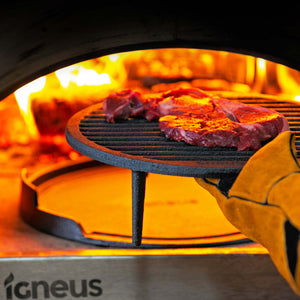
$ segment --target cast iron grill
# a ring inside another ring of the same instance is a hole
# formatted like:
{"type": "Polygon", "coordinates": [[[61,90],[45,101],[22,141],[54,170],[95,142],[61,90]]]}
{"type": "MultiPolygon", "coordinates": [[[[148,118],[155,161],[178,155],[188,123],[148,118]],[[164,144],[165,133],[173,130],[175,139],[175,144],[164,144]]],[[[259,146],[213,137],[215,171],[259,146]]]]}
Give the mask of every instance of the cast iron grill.
{"type": "MultiPolygon", "coordinates": [[[[90,107],[78,113],[72,117],[67,126],[66,135],[68,141],[73,148],[93,159],[112,165],[132,169],[132,192],[133,210],[132,219],[133,229],[132,236],[134,245],[139,246],[141,243],[145,187],[146,176],[147,172],[179,176],[202,177],[227,177],[236,175],[255,151],[238,151],[234,148],[213,148],[194,146],[182,142],[178,142],[167,139],[160,130],[158,122],[149,122],[143,119],[131,119],[117,122],[113,124],[107,122],[99,104],[90,107]]],[[[290,129],[296,134],[297,157],[300,153],[300,107],[296,102],[278,101],[268,97],[264,98],[237,98],[233,98],[246,104],[254,104],[278,111],[286,117],[290,125],[290,129]]]]}

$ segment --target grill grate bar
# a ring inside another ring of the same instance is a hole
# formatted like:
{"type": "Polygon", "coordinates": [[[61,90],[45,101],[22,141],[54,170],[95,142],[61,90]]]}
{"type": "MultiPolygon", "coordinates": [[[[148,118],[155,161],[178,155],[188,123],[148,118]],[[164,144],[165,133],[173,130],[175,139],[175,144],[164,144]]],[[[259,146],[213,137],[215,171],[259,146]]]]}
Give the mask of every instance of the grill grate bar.
{"type": "MultiPolygon", "coordinates": [[[[146,153],[154,155],[155,154],[161,155],[163,154],[169,156],[178,153],[182,156],[196,156],[198,157],[210,155],[214,156],[223,155],[221,156],[230,155],[234,155],[240,157],[247,156],[251,154],[253,154],[253,152],[244,151],[243,154],[241,154],[235,150],[227,150],[225,154],[224,152],[226,151],[213,151],[203,150],[201,149],[197,151],[185,151],[185,153],[182,152],[182,150],[176,149],[169,149],[165,147],[152,147],[147,145],[145,146],[135,145],[129,146],[123,145],[125,146],[118,146],[118,150],[123,151],[127,153],[136,153],[133,155],[139,155],[143,153],[143,152],[146,153]]],[[[113,149],[115,147],[109,146],[108,147],[113,149]]],[[[103,143],[98,144],[103,146],[103,143]]]]}
{"type": "Polygon", "coordinates": [[[136,129],[138,128],[128,127],[130,128],[125,127],[119,130],[114,129],[110,130],[109,130],[104,127],[104,128],[99,127],[97,128],[80,128],[80,131],[85,133],[88,134],[102,136],[106,134],[108,135],[110,134],[117,135],[121,136],[122,135],[126,136],[131,134],[131,132],[136,132],[137,135],[141,135],[143,134],[145,135],[152,134],[152,133],[157,135],[157,134],[161,133],[159,128],[142,128],[138,130],[136,129]]]}
{"type": "Polygon", "coordinates": [[[142,155],[148,158],[149,159],[166,160],[171,161],[210,161],[214,160],[218,161],[227,160],[237,160],[246,161],[250,158],[247,156],[243,156],[233,157],[233,155],[224,155],[220,156],[216,155],[205,155],[201,156],[195,155],[197,156],[190,155],[167,153],[162,153],[164,152],[159,153],[148,151],[126,151],[127,154],[134,155],[142,155]]]}
{"type": "MultiPolygon", "coordinates": [[[[170,156],[148,155],[147,153],[147,158],[152,159],[170,161],[183,161],[181,162],[188,161],[196,161],[194,162],[201,161],[213,161],[211,160],[218,161],[223,161],[225,160],[230,161],[234,160],[235,161],[239,160],[242,161],[246,161],[250,158],[249,157],[245,157],[233,158],[233,156],[211,156],[197,157],[199,156],[193,157],[179,156],[173,157],[175,156],[170,156]]],[[[130,153],[130,152],[127,154],[135,155],[135,153],[134,152],[130,153]]]]}
{"type": "MultiPolygon", "coordinates": [[[[148,142],[140,143],[142,142],[133,142],[126,144],[121,145],[120,146],[118,142],[110,142],[108,141],[104,142],[100,141],[95,143],[103,146],[116,145],[121,148],[124,149],[132,149],[136,148],[137,150],[150,149],[154,149],[157,151],[183,151],[183,150],[188,153],[204,153],[206,152],[213,153],[213,155],[219,155],[217,154],[227,153],[231,150],[233,152],[235,152],[235,155],[243,155],[242,153],[250,154],[251,151],[247,151],[239,152],[232,148],[212,148],[196,146],[188,146],[184,144],[180,146],[180,145],[176,146],[176,145],[173,146],[166,142],[161,143],[157,142],[156,143],[148,142]]],[[[182,143],[184,142],[179,142],[182,143]]]]}
{"type": "MultiPolygon", "coordinates": [[[[98,130],[83,130],[80,132],[84,132],[88,134],[86,135],[89,135],[93,141],[101,140],[105,140],[106,136],[108,139],[110,136],[110,141],[113,137],[113,139],[117,138],[122,139],[122,138],[126,139],[128,138],[132,138],[131,129],[131,131],[125,131],[127,132],[121,131],[122,132],[117,131],[109,132],[102,132],[98,130]]],[[[147,134],[148,137],[155,136],[155,137],[159,136],[157,134],[158,131],[152,131],[148,130],[150,131],[140,131],[135,133],[135,136],[139,138],[143,137],[147,134]]]]}
{"type": "MultiPolygon", "coordinates": [[[[104,121],[106,121],[105,117],[102,115],[98,115],[100,116],[89,116],[94,118],[92,118],[86,117],[86,118],[82,120],[80,124],[83,124],[88,123],[86,124],[93,123],[97,123],[95,124],[101,123],[104,121]]],[[[103,123],[103,126],[109,126],[120,127],[123,123],[127,123],[128,120],[120,120],[116,123],[103,123]]],[[[134,119],[135,123],[134,121],[134,126],[138,126],[143,124],[146,121],[143,119],[139,119],[138,118],[134,119]]],[[[150,126],[153,123],[149,122],[148,122],[150,126]]],[[[129,119],[129,121],[132,120],[133,120],[133,119],[129,119]]]]}

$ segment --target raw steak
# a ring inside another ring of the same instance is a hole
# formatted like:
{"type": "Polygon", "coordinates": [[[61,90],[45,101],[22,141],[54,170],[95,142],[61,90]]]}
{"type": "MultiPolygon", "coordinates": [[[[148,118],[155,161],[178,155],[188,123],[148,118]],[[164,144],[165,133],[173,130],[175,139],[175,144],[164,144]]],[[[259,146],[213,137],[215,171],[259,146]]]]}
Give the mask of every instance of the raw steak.
{"type": "Polygon", "coordinates": [[[146,109],[145,105],[145,101],[143,101],[140,93],[129,90],[125,90],[118,93],[114,93],[105,98],[103,104],[103,109],[105,113],[107,121],[113,123],[117,119],[127,119],[132,116],[143,115],[144,110],[146,109]]]}
{"type": "Polygon", "coordinates": [[[219,98],[204,92],[198,89],[178,89],[160,94],[143,96],[139,93],[129,90],[113,94],[106,98],[103,105],[104,111],[109,122],[115,122],[116,119],[126,119],[130,117],[143,117],[150,121],[159,118],[159,125],[162,132],[169,138],[178,141],[183,141],[189,144],[194,145],[210,147],[234,147],[241,151],[246,150],[256,150],[260,148],[263,142],[273,138],[283,131],[289,130],[289,126],[287,120],[279,113],[265,108],[247,105],[241,103],[219,98]]]}
{"type": "Polygon", "coordinates": [[[119,119],[127,119],[130,117],[141,117],[145,118],[149,121],[151,121],[165,115],[172,114],[182,114],[191,110],[191,108],[200,112],[206,112],[213,111],[215,106],[209,95],[197,89],[178,89],[166,93],[145,95],[143,97],[140,93],[129,90],[125,90],[117,93],[113,93],[104,99],[103,106],[107,121],[113,123],[119,119]]]}

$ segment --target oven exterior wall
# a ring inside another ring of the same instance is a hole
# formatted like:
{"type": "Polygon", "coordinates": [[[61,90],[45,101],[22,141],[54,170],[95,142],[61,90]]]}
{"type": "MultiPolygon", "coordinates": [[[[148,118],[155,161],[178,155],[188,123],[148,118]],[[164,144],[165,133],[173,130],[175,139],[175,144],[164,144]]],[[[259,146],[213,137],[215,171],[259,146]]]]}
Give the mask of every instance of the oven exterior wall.
{"type": "Polygon", "coordinates": [[[257,299],[298,299],[284,280],[273,266],[268,255],[240,255],[208,255],[176,256],[108,256],[74,257],[4,258],[0,259],[0,299],[7,299],[11,294],[11,299],[17,299],[23,295],[27,299],[33,299],[37,296],[41,300],[45,295],[45,284],[50,289],[45,298],[55,299],[59,298],[68,299],[144,299],[168,299],[172,300],[181,299],[257,299]],[[44,285],[34,291],[36,283],[42,281],[44,285]]]}
{"type": "Polygon", "coordinates": [[[2,99],[24,84],[38,77],[70,64],[111,53],[149,48],[170,47],[185,47],[224,50],[253,55],[261,57],[284,64],[296,69],[300,70],[300,22],[295,18],[290,18],[288,23],[278,16],[255,15],[255,22],[252,16],[237,15],[232,17],[199,16],[199,9],[195,9],[189,4],[186,8],[165,6],[160,3],[159,7],[146,5],[134,5],[126,3],[118,5],[102,2],[91,5],[82,5],[82,2],[50,0],[39,2],[31,0],[29,1],[14,1],[5,3],[1,8],[0,29],[0,99],[2,99]]]}

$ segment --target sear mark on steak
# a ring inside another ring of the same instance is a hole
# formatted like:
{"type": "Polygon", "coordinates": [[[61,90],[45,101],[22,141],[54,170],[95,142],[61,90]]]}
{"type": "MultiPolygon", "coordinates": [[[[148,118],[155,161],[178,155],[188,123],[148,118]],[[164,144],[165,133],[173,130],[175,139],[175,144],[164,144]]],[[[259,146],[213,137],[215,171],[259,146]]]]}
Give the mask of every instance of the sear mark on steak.
{"type": "Polygon", "coordinates": [[[178,141],[183,141],[189,144],[194,145],[210,147],[235,147],[238,151],[251,150],[257,150],[261,147],[263,143],[273,138],[283,131],[289,130],[289,126],[287,120],[278,112],[261,107],[254,106],[219,98],[215,96],[208,94],[198,89],[178,89],[159,94],[145,95],[129,90],[125,90],[119,93],[114,93],[105,98],[103,104],[103,108],[108,122],[114,122],[119,119],[127,119],[131,117],[140,117],[145,118],[149,121],[159,119],[159,127],[166,137],[178,141]]]}

